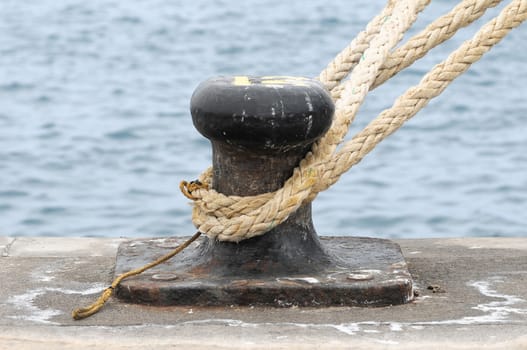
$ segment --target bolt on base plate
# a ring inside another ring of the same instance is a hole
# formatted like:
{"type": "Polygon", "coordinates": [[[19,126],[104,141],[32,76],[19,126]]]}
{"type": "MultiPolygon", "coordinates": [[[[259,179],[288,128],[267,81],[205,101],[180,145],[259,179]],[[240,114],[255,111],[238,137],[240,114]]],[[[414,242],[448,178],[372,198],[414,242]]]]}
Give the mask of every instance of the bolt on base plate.
{"type": "MultiPolygon", "coordinates": [[[[211,306],[232,305],[264,305],[285,307],[292,306],[326,306],[335,305],[380,306],[403,304],[413,300],[413,282],[399,245],[390,240],[364,237],[320,237],[323,248],[337,263],[309,274],[252,275],[232,276],[193,266],[205,238],[199,239],[174,258],[139,275],[124,280],[117,289],[117,297],[124,301],[143,304],[167,306],[172,305],[211,306]]],[[[116,263],[115,276],[144,265],[167,253],[185,241],[186,237],[173,237],[152,239],[136,239],[122,243],[118,250],[116,263]]]]}

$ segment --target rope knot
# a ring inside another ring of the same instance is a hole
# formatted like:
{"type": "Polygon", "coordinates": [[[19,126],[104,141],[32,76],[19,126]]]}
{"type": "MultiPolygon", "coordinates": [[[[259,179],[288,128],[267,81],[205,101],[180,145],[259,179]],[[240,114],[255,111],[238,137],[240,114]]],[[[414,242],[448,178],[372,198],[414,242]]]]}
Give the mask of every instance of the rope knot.
{"type": "Polygon", "coordinates": [[[195,180],[190,182],[185,181],[181,181],[179,186],[180,190],[184,196],[194,201],[198,200],[199,198],[193,195],[192,192],[193,192],[200,189],[208,189],[209,187],[207,183],[202,182],[199,180],[195,180]]]}

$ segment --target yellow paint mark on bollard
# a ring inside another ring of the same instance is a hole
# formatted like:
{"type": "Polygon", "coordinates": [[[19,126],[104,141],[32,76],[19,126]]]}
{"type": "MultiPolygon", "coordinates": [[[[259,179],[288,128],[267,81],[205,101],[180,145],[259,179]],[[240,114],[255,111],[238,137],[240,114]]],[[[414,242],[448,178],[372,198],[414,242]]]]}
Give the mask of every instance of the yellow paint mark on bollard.
{"type": "Polygon", "coordinates": [[[234,79],[234,85],[239,86],[247,86],[251,85],[251,82],[247,76],[235,76],[234,79]]]}

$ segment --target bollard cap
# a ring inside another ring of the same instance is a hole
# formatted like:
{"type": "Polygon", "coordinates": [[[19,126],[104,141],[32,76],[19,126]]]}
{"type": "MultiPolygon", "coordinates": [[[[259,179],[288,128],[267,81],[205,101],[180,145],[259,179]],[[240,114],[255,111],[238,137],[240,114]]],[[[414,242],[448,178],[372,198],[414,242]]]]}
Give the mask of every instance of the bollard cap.
{"type": "Polygon", "coordinates": [[[205,81],[197,87],[191,99],[191,112],[194,124],[198,131],[211,140],[223,142],[235,146],[252,150],[277,151],[285,151],[308,145],[320,138],[330,127],[334,110],[334,105],[331,98],[320,82],[308,78],[276,76],[256,77],[248,76],[215,77],[205,81]]]}

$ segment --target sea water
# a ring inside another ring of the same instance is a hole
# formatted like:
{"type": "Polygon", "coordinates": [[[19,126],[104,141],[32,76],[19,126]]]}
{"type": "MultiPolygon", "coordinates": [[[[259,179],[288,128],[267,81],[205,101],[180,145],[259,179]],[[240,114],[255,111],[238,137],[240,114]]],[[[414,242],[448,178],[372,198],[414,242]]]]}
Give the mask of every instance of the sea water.
{"type": "MultiPolygon", "coordinates": [[[[178,181],[195,179],[211,162],[210,145],[192,126],[188,99],[199,82],[216,75],[295,75],[315,77],[385,4],[381,1],[261,0],[240,1],[200,0],[187,1],[45,0],[1,0],[0,5],[0,236],[147,236],[189,235],[195,231],[190,219],[191,208],[178,189],[178,181]]],[[[314,202],[314,221],[320,235],[364,235],[382,237],[527,236],[527,26],[516,29],[406,125],[383,142],[314,202]]],[[[475,28],[465,30],[368,96],[349,132],[354,135],[430,69],[476,32],[475,28]]],[[[434,1],[418,20],[410,36],[456,5],[455,1],[434,1]]],[[[478,28],[498,13],[495,8],[475,24],[478,28]]]]}

